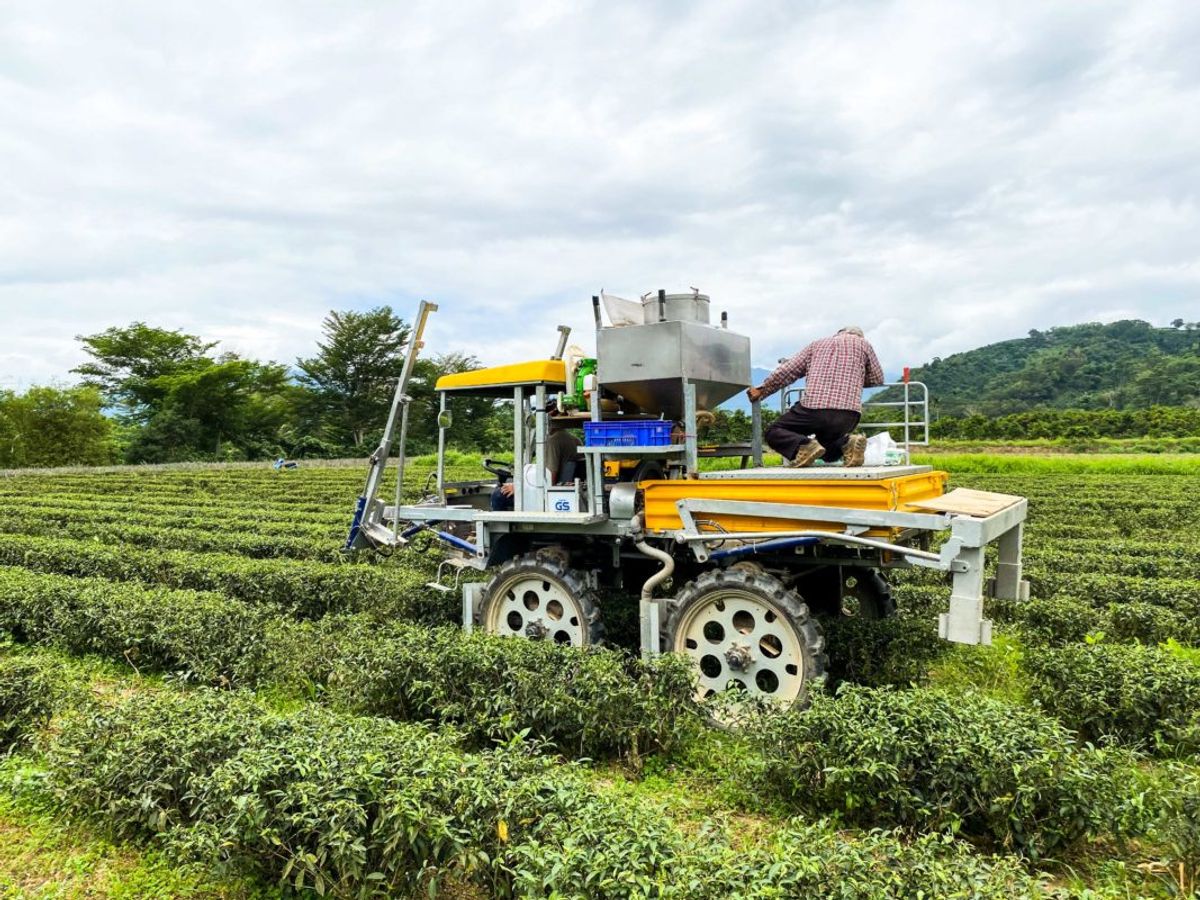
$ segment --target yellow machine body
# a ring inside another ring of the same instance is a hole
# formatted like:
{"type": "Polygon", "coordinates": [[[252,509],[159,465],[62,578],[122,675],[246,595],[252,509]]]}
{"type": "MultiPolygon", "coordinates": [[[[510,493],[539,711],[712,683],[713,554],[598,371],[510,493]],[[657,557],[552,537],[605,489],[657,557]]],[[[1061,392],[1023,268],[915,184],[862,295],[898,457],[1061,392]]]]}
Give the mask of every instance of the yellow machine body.
{"type": "MultiPolygon", "coordinates": [[[[684,527],[675,504],[681,499],[702,499],[742,501],[787,505],[823,506],[883,511],[912,511],[911,504],[943,495],[949,475],[945,472],[934,470],[923,473],[881,477],[877,479],[849,479],[839,478],[794,480],[760,479],[686,479],[643,481],[638,484],[644,500],[644,519],[647,530],[654,532],[671,532],[684,527]]],[[[843,531],[845,525],[817,520],[792,520],[777,518],[706,514],[704,518],[731,532],[802,530],[843,531]]],[[[870,536],[893,537],[895,529],[877,528],[866,533],[870,536]]]]}
{"type": "Polygon", "coordinates": [[[436,384],[436,391],[468,391],[479,396],[494,393],[499,396],[508,394],[514,387],[544,385],[561,391],[566,386],[566,365],[564,360],[532,360],[531,361],[478,369],[440,376],[436,384]]]}

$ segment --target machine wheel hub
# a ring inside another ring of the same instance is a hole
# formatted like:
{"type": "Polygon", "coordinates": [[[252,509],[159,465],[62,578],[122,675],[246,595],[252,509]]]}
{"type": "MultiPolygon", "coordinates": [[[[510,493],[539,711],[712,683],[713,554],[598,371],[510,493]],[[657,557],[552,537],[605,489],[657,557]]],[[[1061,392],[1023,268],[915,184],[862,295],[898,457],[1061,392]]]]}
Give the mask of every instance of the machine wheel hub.
{"type": "Polygon", "coordinates": [[[799,695],[804,680],[800,642],[784,618],[781,610],[774,609],[760,598],[736,589],[710,592],[685,618],[679,633],[682,645],[672,649],[681,650],[697,661],[700,673],[699,690],[704,698],[731,688],[789,703],[799,695]]]}
{"type": "Polygon", "coordinates": [[[732,671],[745,672],[750,669],[754,661],[748,644],[740,643],[733,643],[724,655],[728,666],[732,671]]]}
{"type": "Polygon", "coordinates": [[[489,633],[502,636],[547,641],[579,647],[599,643],[603,636],[593,592],[580,574],[568,567],[569,558],[562,552],[549,548],[536,553],[510,560],[500,567],[486,588],[478,620],[480,626],[489,633]]]}
{"type": "MultiPolygon", "coordinates": [[[[802,600],[773,576],[747,569],[707,571],[684,589],[667,625],[665,649],[685,654],[695,662],[697,670],[697,699],[703,701],[730,689],[757,699],[766,699],[785,707],[804,700],[808,683],[824,673],[824,639],[802,600]]],[[[711,712],[721,724],[733,724],[711,712]]]]}

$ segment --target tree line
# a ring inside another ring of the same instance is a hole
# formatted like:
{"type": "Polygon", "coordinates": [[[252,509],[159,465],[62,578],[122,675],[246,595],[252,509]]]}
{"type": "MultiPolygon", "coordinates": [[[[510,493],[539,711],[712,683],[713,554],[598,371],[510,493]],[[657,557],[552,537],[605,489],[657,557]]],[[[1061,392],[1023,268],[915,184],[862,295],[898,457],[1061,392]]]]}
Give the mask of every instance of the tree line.
{"type": "MultiPolygon", "coordinates": [[[[69,387],[39,386],[21,394],[0,390],[0,467],[364,456],[377,445],[407,350],[411,328],[389,306],[364,311],[332,311],[324,320],[315,352],[289,365],[246,358],[194,335],[137,322],[77,338],[88,360],[73,370],[81,382],[69,387]]],[[[1171,329],[1155,329],[1140,321],[1055,329],[931,363],[918,373],[930,381],[935,416],[932,438],[1003,441],[1016,439],[1186,437],[1200,435],[1200,328],[1180,321],[1171,329]],[[1069,396],[1091,407],[1100,370],[1125,373],[1109,397],[1120,397],[1118,408],[1054,408],[1069,396]],[[954,398],[975,381],[990,403],[960,403],[954,398]],[[1003,391],[983,387],[999,369],[1008,368],[1003,391]],[[1093,393],[1059,393],[1066,382],[1091,386],[1093,393]]],[[[431,452],[436,445],[436,378],[480,366],[469,354],[451,353],[417,359],[411,384],[410,452],[431,452]]],[[[451,442],[463,451],[501,451],[511,446],[511,416],[503,406],[485,398],[457,398],[451,442]]],[[[720,410],[701,436],[706,444],[750,441],[751,419],[745,412],[720,410]]],[[[776,415],[764,408],[764,426],[776,415]]]]}
{"type": "Polygon", "coordinates": [[[1120,439],[1148,437],[1181,438],[1200,436],[1200,407],[1152,406],[1142,409],[1108,410],[1040,409],[995,417],[978,414],[938,418],[931,426],[932,438],[952,440],[989,440],[1088,439],[1107,438],[1120,439]]]}
{"type": "MultiPolygon", "coordinates": [[[[316,352],[289,365],[218,351],[218,344],[194,335],[137,322],[77,338],[88,360],[73,370],[81,382],[70,387],[37,386],[22,394],[0,391],[0,467],[266,459],[281,457],[364,456],[378,442],[407,350],[411,328],[388,305],[364,311],[332,311],[324,320],[316,352]]],[[[425,453],[436,445],[434,384],[440,375],[479,367],[479,361],[467,354],[450,353],[417,360],[411,384],[410,448],[425,453]]],[[[458,448],[478,451],[499,444],[510,421],[489,400],[465,398],[457,403],[455,439],[458,448]]]]}

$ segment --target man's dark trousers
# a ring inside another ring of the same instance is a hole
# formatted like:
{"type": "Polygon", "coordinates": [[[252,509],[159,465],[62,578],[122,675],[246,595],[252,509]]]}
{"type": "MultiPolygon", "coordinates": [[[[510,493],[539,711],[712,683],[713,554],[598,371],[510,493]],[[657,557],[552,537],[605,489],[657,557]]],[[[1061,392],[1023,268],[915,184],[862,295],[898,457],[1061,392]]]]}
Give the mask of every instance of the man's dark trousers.
{"type": "Polygon", "coordinates": [[[796,403],[767,429],[764,438],[772,450],[781,454],[786,461],[791,461],[796,455],[800,447],[809,442],[812,434],[826,451],[823,457],[825,462],[835,462],[841,459],[848,437],[855,429],[860,419],[860,413],[852,410],[828,409],[810,409],[796,403]]]}

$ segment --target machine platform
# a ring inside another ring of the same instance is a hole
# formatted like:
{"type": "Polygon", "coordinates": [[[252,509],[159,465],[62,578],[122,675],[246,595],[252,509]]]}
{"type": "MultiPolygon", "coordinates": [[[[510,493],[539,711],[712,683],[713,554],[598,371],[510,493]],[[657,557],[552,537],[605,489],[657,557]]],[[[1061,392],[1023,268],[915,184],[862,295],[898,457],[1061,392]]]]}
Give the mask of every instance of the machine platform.
{"type": "Polygon", "coordinates": [[[872,466],[848,467],[832,465],[804,468],[776,466],[701,472],[699,476],[701,480],[713,480],[754,481],[759,480],[782,481],[822,481],[835,480],[878,481],[902,476],[923,474],[934,471],[931,466],[922,465],[872,466]]]}

